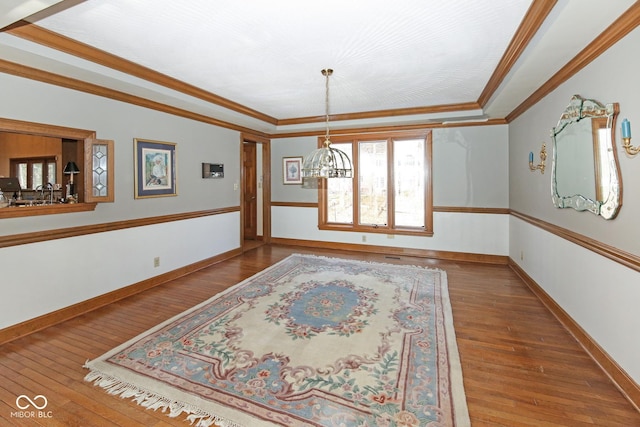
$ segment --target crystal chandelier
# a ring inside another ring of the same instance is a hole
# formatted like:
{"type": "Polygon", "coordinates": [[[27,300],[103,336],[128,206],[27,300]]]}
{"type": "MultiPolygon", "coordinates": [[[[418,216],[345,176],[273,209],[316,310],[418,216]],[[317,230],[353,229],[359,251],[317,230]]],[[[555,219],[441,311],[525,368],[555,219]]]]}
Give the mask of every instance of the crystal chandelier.
{"type": "Polygon", "coordinates": [[[307,178],[352,178],[352,167],[351,162],[347,154],[337,149],[331,147],[331,143],[329,135],[329,76],[333,74],[333,69],[323,69],[322,73],[326,78],[326,98],[325,102],[326,120],[325,119],[326,127],[324,146],[313,151],[306,156],[303,163],[302,172],[302,177],[307,178]]]}

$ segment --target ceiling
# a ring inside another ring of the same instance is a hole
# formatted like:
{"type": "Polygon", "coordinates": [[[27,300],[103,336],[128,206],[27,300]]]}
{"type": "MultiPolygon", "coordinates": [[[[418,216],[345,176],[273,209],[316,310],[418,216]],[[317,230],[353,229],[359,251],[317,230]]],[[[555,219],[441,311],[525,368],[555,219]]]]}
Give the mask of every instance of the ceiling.
{"type": "Polygon", "coordinates": [[[25,37],[26,25],[0,33],[0,59],[62,75],[237,126],[273,135],[322,129],[325,110],[325,78],[320,71],[326,67],[335,70],[329,81],[331,128],[504,119],[636,2],[632,0],[618,0],[603,7],[601,0],[405,0],[393,3],[387,0],[326,0],[319,2],[295,0],[191,0],[183,3],[172,0],[4,0],[0,5],[0,28],[23,19],[40,27],[102,51],[96,56],[78,55],[81,49],[65,52],[46,40],[25,37]],[[508,50],[523,41],[522,35],[530,35],[520,49],[508,50]],[[519,57],[508,58],[509,52],[519,52],[519,57]]]}

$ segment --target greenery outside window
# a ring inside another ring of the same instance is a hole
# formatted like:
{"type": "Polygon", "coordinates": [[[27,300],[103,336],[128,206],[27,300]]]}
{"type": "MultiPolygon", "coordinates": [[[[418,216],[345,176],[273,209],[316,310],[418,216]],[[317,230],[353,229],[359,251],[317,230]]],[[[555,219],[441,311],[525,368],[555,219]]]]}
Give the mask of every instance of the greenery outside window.
{"type": "Polygon", "coordinates": [[[433,235],[431,170],[432,144],[430,130],[412,133],[401,132],[382,134],[370,134],[339,136],[332,136],[332,146],[345,152],[352,162],[354,170],[354,178],[334,178],[321,181],[319,185],[319,228],[329,230],[376,232],[390,234],[433,235]]]}

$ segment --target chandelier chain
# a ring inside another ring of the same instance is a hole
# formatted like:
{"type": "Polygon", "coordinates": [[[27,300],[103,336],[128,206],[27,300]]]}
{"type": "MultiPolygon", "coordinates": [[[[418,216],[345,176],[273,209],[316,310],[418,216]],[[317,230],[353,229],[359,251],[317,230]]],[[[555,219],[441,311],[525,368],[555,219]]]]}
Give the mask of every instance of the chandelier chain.
{"type": "Polygon", "coordinates": [[[306,156],[302,166],[301,174],[303,178],[353,178],[353,173],[351,161],[347,154],[338,149],[331,147],[331,142],[329,138],[329,76],[333,74],[333,69],[322,69],[322,75],[326,76],[325,89],[325,123],[326,127],[325,140],[323,146],[314,150],[306,156]]]}
{"type": "Polygon", "coordinates": [[[323,69],[322,74],[326,77],[325,88],[325,126],[326,130],[325,135],[325,140],[330,142],[329,133],[330,135],[329,128],[329,76],[331,76],[334,70],[330,69],[323,69]]]}

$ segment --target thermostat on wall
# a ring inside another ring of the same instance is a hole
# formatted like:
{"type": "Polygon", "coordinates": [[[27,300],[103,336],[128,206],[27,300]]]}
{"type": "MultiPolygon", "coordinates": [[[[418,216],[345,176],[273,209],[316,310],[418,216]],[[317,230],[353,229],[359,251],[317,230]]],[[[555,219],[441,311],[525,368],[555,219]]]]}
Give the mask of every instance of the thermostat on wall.
{"type": "Polygon", "coordinates": [[[224,165],[222,164],[202,163],[202,178],[224,178],[224,165]]]}

